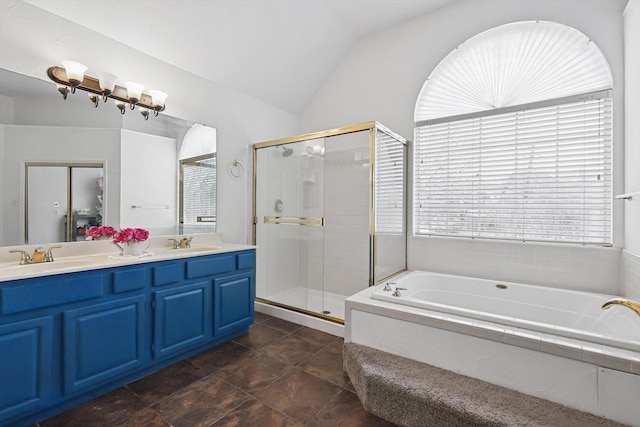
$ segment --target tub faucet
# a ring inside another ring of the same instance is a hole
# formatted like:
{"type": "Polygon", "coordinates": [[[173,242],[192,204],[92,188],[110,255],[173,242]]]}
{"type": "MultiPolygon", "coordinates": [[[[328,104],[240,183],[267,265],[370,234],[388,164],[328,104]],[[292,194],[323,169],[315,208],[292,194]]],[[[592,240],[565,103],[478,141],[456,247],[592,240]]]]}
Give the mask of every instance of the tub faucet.
{"type": "Polygon", "coordinates": [[[407,288],[396,287],[391,296],[398,297],[402,296],[400,290],[407,290],[407,288]]]}
{"type": "Polygon", "coordinates": [[[398,284],[395,282],[387,282],[384,287],[383,290],[383,291],[388,292],[392,291],[391,285],[397,286],[396,285],[398,284]]]}
{"type": "Polygon", "coordinates": [[[52,249],[57,248],[61,248],[61,246],[53,246],[46,250],[41,247],[36,247],[32,255],[29,255],[26,251],[17,249],[8,251],[11,253],[21,253],[20,264],[21,265],[48,262],[53,262],[54,260],[52,252],[52,249]]]}
{"type": "Polygon", "coordinates": [[[626,307],[632,310],[640,316],[640,303],[635,301],[623,298],[614,298],[604,303],[601,307],[603,309],[607,309],[614,305],[621,305],[626,307]]]}
{"type": "Polygon", "coordinates": [[[193,237],[185,237],[179,240],[171,238],[167,240],[169,240],[173,242],[173,249],[184,248],[191,248],[190,244],[193,238],[193,237]]]}

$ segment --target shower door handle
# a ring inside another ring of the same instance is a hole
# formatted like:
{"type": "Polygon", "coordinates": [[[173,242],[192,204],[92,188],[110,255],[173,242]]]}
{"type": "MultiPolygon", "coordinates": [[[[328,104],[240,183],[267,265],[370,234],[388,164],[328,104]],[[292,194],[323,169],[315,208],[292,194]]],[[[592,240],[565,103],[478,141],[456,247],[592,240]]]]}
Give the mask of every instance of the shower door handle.
{"type": "Polygon", "coordinates": [[[315,226],[324,226],[325,217],[313,217],[291,216],[264,216],[263,220],[264,224],[285,225],[315,226]]]}

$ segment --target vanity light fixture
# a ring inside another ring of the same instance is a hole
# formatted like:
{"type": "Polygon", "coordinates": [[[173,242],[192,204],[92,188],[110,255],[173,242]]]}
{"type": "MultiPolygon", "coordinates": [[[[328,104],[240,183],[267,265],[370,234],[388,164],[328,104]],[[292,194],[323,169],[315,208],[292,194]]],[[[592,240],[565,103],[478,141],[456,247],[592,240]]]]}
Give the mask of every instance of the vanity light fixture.
{"type": "Polygon", "coordinates": [[[133,111],[137,105],[144,119],[147,120],[152,110],[155,117],[165,109],[165,104],[168,94],[158,90],[149,90],[145,92],[145,86],[134,82],[126,82],[123,87],[116,83],[117,77],[111,73],[103,72],[98,72],[98,78],[85,74],[87,67],[79,62],[62,60],[63,67],[55,66],[50,67],[47,71],[49,78],[57,84],[58,90],[66,101],[69,93],[74,93],[78,89],[86,91],[92,104],[97,107],[101,98],[105,103],[108,98],[113,99],[121,114],[125,113],[127,103],[133,111]]]}
{"type": "Polygon", "coordinates": [[[84,79],[84,76],[87,69],[85,65],[75,61],[63,60],[62,63],[65,69],[69,83],[71,87],[71,93],[75,93],[76,88],[81,84],[84,79]]]}
{"type": "Polygon", "coordinates": [[[130,106],[132,110],[134,109],[136,104],[138,103],[142,96],[142,93],[144,89],[144,86],[140,84],[135,82],[127,81],[125,85],[127,89],[130,106]]]}
{"type": "Polygon", "coordinates": [[[97,72],[99,81],[99,85],[102,92],[103,98],[103,103],[107,100],[109,95],[113,93],[116,83],[117,77],[113,74],[106,72],[102,72],[97,72]]]}

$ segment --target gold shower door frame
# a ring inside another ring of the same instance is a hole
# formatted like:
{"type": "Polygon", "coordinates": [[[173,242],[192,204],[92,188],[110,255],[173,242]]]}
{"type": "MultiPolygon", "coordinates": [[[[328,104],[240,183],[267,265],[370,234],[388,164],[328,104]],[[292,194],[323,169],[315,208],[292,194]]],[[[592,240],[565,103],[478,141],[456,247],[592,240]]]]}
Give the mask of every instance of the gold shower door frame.
{"type": "MultiPolygon", "coordinates": [[[[259,149],[316,139],[365,131],[369,131],[369,258],[369,286],[376,286],[375,273],[376,247],[375,212],[376,152],[376,131],[381,131],[406,146],[410,142],[377,121],[372,121],[353,125],[263,142],[253,144],[253,148],[252,223],[252,243],[256,246],[258,217],[257,212],[257,176],[258,158],[257,153],[259,149]]],[[[290,310],[337,323],[344,324],[344,319],[339,318],[279,303],[256,296],[256,301],[290,310]]],[[[279,222],[275,217],[265,218],[264,223],[311,226],[324,226],[324,218],[313,218],[295,217],[302,218],[298,224],[296,220],[279,222]]],[[[405,203],[404,222],[407,223],[406,194],[406,166],[405,175],[404,197],[405,203]]],[[[393,277],[406,269],[406,257],[404,269],[392,275],[393,277]]],[[[405,231],[405,246],[406,244],[406,229],[405,231]]],[[[388,278],[383,278],[380,283],[388,278]]]]}

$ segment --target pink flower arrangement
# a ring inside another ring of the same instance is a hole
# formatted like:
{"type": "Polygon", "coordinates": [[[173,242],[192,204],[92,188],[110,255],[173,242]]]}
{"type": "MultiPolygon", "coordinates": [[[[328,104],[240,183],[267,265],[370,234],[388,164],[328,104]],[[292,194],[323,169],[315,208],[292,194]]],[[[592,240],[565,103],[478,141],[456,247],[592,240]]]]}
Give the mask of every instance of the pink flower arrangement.
{"type": "Polygon", "coordinates": [[[135,240],[139,242],[142,242],[148,239],[149,235],[149,231],[141,228],[125,228],[115,233],[114,238],[114,243],[126,243],[132,240],[135,240]]]}
{"type": "Polygon", "coordinates": [[[117,232],[116,228],[109,226],[92,226],[87,230],[85,234],[87,240],[95,240],[103,236],[109,238],[113,237],[117,232]]]}

